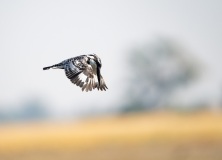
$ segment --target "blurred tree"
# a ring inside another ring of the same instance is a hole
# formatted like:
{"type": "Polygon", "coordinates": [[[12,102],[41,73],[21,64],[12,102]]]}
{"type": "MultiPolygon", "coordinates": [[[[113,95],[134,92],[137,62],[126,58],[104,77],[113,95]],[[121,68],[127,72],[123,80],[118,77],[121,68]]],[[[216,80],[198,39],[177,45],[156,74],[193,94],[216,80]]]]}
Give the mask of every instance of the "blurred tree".
{"type": "Polygon", "coordinates": [[[35,99],[30,99],[26,101],[23,105],[19,106],[19,105],[14,107],[10,107],[6,106],[0,108],[12,108],[14,109],[6,110],[0,110],[0,123],[3,122],[14,122],[25,121],[40,120],[45,119],[48,117],[48,113],[45,108],[46,108],[45,105],[42,104],[41,100],[37,99],[33,98],[35,99]]]}
{"type": "Polygon", "coordinates": [[[168,105],[167,102],[170,97],[172,92],[176,90],[179,87],[187,84],[193,80],[197,75],[197,68],[196,63],[184,57],[185,51],[179,47],[175,44],[168,41],[159,40],[153,44],[147,45],[138,49],[133,50],[129,55],[129,59],[128,64],[129,64],[130,72],[129,86],[127,90],[126,97],[127,101],[123,107],[122,112],[126,112],[137,111],[146,109],[150,109],[161,108],[164,106],[168,105]]]}
{"type": "Polygon", "coordinates": [[[23,105],[22,110],[19,111],[17,115],[19,119],[24,120],[38,120],[43,119],[47,117],[47,113],[45,109],[46,107],[42,104],[40,100],[36,99],[32,99],[28,101],[23,105]]]}

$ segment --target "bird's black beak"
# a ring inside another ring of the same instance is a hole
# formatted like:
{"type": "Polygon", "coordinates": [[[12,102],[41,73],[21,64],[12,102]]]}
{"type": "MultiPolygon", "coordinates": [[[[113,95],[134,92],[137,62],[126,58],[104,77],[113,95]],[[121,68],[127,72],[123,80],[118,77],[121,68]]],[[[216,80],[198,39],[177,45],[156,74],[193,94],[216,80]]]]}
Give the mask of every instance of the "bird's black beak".
{"type": "Polygon", "coordinates": [[[97,67],[97,76],[99,85],[100,87],[100,78],[101,76],[100,71],[100,67],[97,67]]]}

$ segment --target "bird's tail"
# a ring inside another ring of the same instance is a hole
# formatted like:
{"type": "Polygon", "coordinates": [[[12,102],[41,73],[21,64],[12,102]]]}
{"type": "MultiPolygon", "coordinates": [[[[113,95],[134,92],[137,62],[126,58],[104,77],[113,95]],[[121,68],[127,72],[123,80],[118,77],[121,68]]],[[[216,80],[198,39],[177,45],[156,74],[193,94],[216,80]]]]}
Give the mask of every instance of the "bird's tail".
{"type": "Polygon", "coordinates": [[[47,70],[51,68],[56,69],[63,69],[63,68],[62,64],[56,64],[51,66],[45,67],[44,66],[43,70],[47,70]]]}
{"type": "Polygon", "coordinates": [[[49,67],[44,67],[43,70],[47,70],[53,67],[51,66],[47,66],[49,67]]]}

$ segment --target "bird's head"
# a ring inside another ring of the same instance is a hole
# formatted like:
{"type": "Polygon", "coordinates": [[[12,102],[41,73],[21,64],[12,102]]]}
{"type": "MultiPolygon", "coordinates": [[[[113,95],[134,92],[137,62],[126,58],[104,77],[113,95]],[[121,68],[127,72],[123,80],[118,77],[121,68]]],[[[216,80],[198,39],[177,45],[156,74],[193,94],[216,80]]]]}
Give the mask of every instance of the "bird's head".
{"type": "Polygon", "coordinates": [[[96,63],[97,67],[101,68],[102,66],[101,59],[95,54],[90,54],[86,56],[90,59],[88,60],[92,60],[96,63]]]}

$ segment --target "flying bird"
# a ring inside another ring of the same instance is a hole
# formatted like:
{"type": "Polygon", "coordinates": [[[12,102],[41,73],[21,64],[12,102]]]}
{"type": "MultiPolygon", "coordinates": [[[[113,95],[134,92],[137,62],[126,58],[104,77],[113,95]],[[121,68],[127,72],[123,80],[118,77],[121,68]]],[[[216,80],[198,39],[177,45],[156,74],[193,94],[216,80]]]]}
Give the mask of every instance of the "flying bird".
{"type": "Polygon", "coordinates": [[[91,91],[96,88],[102,91],[108,89],[102,76],[100,71],[102,66],[101,59],[95,54],[90,54],[88,55],[82,55],[65,60],[60,63],[51,66],[45,67],[44,66],[43,70],[54,69],[64,69],[66,77],[74,84],[82,88],[82,91],[87,91],[85,92],[91,91]]]}

